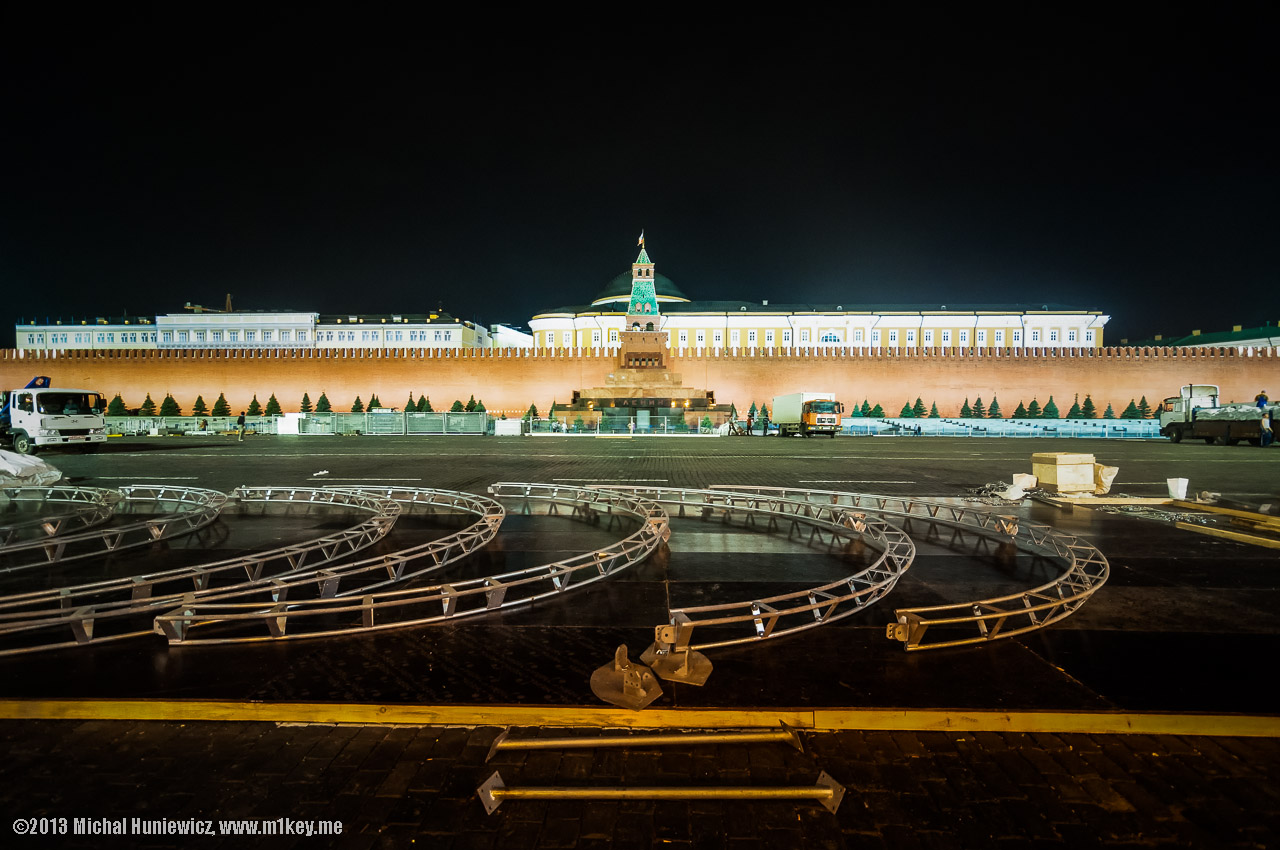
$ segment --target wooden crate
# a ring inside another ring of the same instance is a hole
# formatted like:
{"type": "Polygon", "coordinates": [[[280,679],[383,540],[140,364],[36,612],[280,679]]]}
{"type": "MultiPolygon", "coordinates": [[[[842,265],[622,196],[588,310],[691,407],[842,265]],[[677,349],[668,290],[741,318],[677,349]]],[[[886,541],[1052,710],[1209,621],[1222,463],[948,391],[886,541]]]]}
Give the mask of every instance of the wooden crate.
{"type": "Polygon", "coordinates": [[[1041,488],[1051,493],[1074,493],[1093,492],[1095,488],[1094,469],[1095,459],[1092,454],[1061,452],[1043,452],[1032,454],[1032,467],[1041,488]]]}

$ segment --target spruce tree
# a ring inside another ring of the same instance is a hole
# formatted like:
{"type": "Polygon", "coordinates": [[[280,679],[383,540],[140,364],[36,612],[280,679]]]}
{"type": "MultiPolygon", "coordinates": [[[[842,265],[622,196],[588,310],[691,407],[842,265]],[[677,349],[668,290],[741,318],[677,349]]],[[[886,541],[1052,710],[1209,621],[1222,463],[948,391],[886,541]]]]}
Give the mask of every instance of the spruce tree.
{"type": "Polygon", "coordinates": [[[970,418],[973,416],[973,412],[967,397],[966,397],[960,411],[960,418],[970,418]]]}
{"type": "Polygon", "coordinates": [[[748,412],[748,418],[753,421],[757,419],[758,411],[756,404],[752,402],[748,412]]]}
{"type": "Polygon", "coordinates": [[[383,406],[376,393],[372,394],[368,403],[367,410],[372,411],[383,406]]]}
{"type": "Polygon", "coordinates": [[[1105,411],[1103,418],[1109,420],[1113,420],[1117,418],[1110,403],[1109,402],[1105,411]]]}
{"type": "Polygon", "coordinates": [[[1020,419],[1027,418],[1027,410],[1020,400],[1019,403],[1013,415],[1013,419],[1020,419]]]}
{"type": "Polygon", "coordinates": [[[730,409],[730,421],[737,422],[739,418],[738,413],[736,409],[736,405],[731,402],[730,409]]]}
{"type": "Polygon", "coordinates": [[[265,415],[270,416],[277,416],[282,414],[282,409],[274,393],[270,395],[264,411],[265,415]]]}
{"type": "Polygon", "coordinates": [[[899,415],[899,418],[914,418],[914,413],[910,401],[906,401],[899,415]]]}
{"type": "Polygon", "coordinates": [[[464,412],[474,412],[476,407],[476,400],[473,393],[469,398],[468,402],[464,406],[464,412]]]}
{"type": "Polygon", "coordinates": [[[450,408],[450,412],[465,412],[465,406],[460,400],[456,400],[450,408]]]}
{"type": "Polygon", "coordinates": [[[993,395],[993,398],[990,406],[988,410],[988,418],[995,419],[999,419],[1004,418],[998,402],[997,397],[993,395]]]}
{"type": "Polygon", "coordinates": [[[1135,402],[1131,399],[1129,404],[1122,413],[1120,417],[1122,419],[1137,419],[1141,418],[1141,414],[1135,402]]]}
{"type": "Polygon", "coordinates": [[[1042,415],[1040,406],[1037,400],[1033,396],[1033,400],[1027,408],[1027,418],[1036,419],[1041,418],[1042,415]]]}
{"type": "Polygon", "coordinates": [[[315,412],[320,413],[332,412],[331,404],[323,390],[316,403],[315,412]]]}
{"type": "Polygon", "coordinates": [[[418,400],[417,407],[417,412],[434,412],[427,395],[420,395],[418,400]]]}
{"type": "Polygon", "coordinates": [[[883,418],[885,414],[881,405],[877,404],[870,410],[870,416],[873,418],[883,418]]]}
{"type": "Polygon", "coordinates": [[[127,410],[120,394],[118,392],[110,402],[105,415],[112,416],[123,416],[127,415],[127,410]]]}
{"type": "Polygon", "coordinates": [[[929,412],[929,418],[939,418],[940,415],[937,407],[936,402],[933,402],[929,412]]]}
{"type": "Polygon", "coordinates": [[[926,415],[926,410],[921,398],[917,397],[913,406],[913,414],[915,418],[924,418],[926,415]]]}
{"type": "Polygon", "coordinates": [[[850,409],[849,415],[854,418],[859,418],[863,417],[862,409],[860,405],[853,404],[850,409]]]}
{"type": "Polygon", "coordinates": [[[255,393],[247,410],[247,415],[253,416],[257,416],[261,415],[262,409],[260,404],[256,397],[256,393],[255,393]]]}
{"type": "Polygon", "coordinates": [[[1086,398],[1081,407],[1081,417],[1087,419],[1092,419],[1096,418],[1096,407],[1092,401],[1091,396],[1087,394],[1086,398]]]}
{"type": "Polygon", "coordinates": [[[531,404],[524,417],[522,417],[526,420],[534,419],[538,417],[538,412],[535,404],[531,404]]]}
{"type": "Polygon", "coordinates": [[[216,417],[224,417],[229,416],[231,412],[229,404],[225,398],[225,394],[221,393],[215,402],[211,411],[211,414],[216,417]]]}
{"type": "Polygon", "coordinates": [[[1067,419],[1078,419],[1082,417],[1083,413],[1082,409],[1079,403],[1078,394],[1076,394],[1074,402],[1067,415],[1067,419]]]}
{"type": "Polygon", "coordinates": [[[198,394],[192,409],[193,415],[198,416],[205,416],[208,412],[208,408],[201,395],[198,394]]]}
{"type": "Polygon", "coordinates": [[[483,404],[482,400],[477,400],[474,410],[474,412],[486,412],[486,408],[483,404]]]}
{"type": "Polygon", "coordinates": [[[1042,414],[1042,418],[1049,419],[1056,419],[1060,418],[1060,414],[1051,394],[1045,406],[1042,414]]]}
{"type": "Polygon", "coordinates": [[[416,403],[412,391],[410,391],[409,394],[408,399],[404,407],[405,412],[409,412],[416,411],[416,403]]]}
{"type": "Polygon", "coordinates": [[[364,412],[365,408],[361,398],[357,396],[351,407],[351,413],[360,413],[364,412]]]}
{"type": "Polygon", "coordinates": [[[304,392],[299,408],[300,412],[305,414],[313,412],[314,408],[310,399],[308,393],[304,392]]]}
{"type": "Polygon", "coordinates": [[[986,408],[980,396],[975,401],[972,407],[972,416],[975,418],[986,418],[986,408]]]}
{"type": "Polygon", "coordinates": [[[1151,418],[1152,412],[1151,408],[1143,394],[1140,400],[1137,408],[1140,414],[1139,418],[1148,419],[1146,418],[1151,418]]]}
{"type": "Polygon", "coordinates": [[[867,399],[864,399],[860,409],[860,414],[863,418],[872,416],[872,408],[867,399]]]}
{"type": "Polygon", "coordinates": [[[761,402],[758,412],[758,419],[766,428],[770,421],[770,414],[765,402],[761,402]]]}
{"type": "Polygon", "coordinates": [[[149,393],[148,393],[143,403],[140,408],[140,414],[144,416],[153,416],[156,412],[156,406],[149,393]]]}
{"type": "Polygon", "coordinates": [[[166,417],[182,415],[181,410],[178,404],[171,394],[167,394],[160,406],[159,415],[166,417]]]}

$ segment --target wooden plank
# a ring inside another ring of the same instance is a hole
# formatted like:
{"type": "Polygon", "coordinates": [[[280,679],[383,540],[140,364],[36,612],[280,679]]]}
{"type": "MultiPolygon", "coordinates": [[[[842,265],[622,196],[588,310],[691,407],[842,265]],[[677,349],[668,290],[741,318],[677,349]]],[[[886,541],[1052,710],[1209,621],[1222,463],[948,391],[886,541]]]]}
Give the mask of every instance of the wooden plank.
{"type": "Polygon", "coordinates": [[[1177,528],[1202,534],[1268,548],[1280,549],[1280,539],[1251,535],[1240,532],[1235,532],[1225,529],[1182,522],[1175,523],[1177,528]]]}
{"type": "Polygon", "coordinates": [[[1274,526],[1280,531],[1280,516],[1236,509],[1222,507],[1185,500],[1174,500],[1173,504],[1179,507],[1228,516],[1241,518],[1262,524],[1274,526]]]}

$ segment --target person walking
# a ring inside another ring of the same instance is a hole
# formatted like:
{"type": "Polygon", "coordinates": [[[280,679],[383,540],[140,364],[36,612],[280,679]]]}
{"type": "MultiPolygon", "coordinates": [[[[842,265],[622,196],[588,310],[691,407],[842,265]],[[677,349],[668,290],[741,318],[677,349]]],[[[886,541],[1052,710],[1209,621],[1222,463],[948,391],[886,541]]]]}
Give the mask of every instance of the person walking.
{"type": "Polygon", "coordinates": [[[243,442],[246,426],[246,419],[245,412],[241,411],[238,417],[237,422],[238,432],[239,430],[238,442],[243,442]]]}

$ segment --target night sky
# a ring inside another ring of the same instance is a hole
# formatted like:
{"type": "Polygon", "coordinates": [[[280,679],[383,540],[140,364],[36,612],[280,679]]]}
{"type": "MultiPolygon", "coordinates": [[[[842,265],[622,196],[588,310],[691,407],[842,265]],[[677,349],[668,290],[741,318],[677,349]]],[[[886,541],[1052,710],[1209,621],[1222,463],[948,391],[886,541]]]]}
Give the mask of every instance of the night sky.
{"type": "Polygon", "coordinates": [[[60,4],[8,4],[0,12],[0,282],[0,345],[11,345],[17,320],[178,313],[187,301],[220,307],[229,291],[238,309],[421,313],[438,305],[462,319],[523,324],[539,309],[586,302],[632,261],[641,227],[656,266],[693,298],[853,304],[1063,303],[1109,313],[1108,341],[1280,321],[1276,16],[1274,3],[1203,4],[1193,12],[1171,4],[948,6],[889,4],[894,11],[752,18],[725,6],[718,17],[644,6],[539,7],[542,14],[516,18],[492,5],[475,17],[430,17],[407,3],[393,11],[352,3],[340,11],[290,4],[116,4],[90,12],[60,4]]]}

